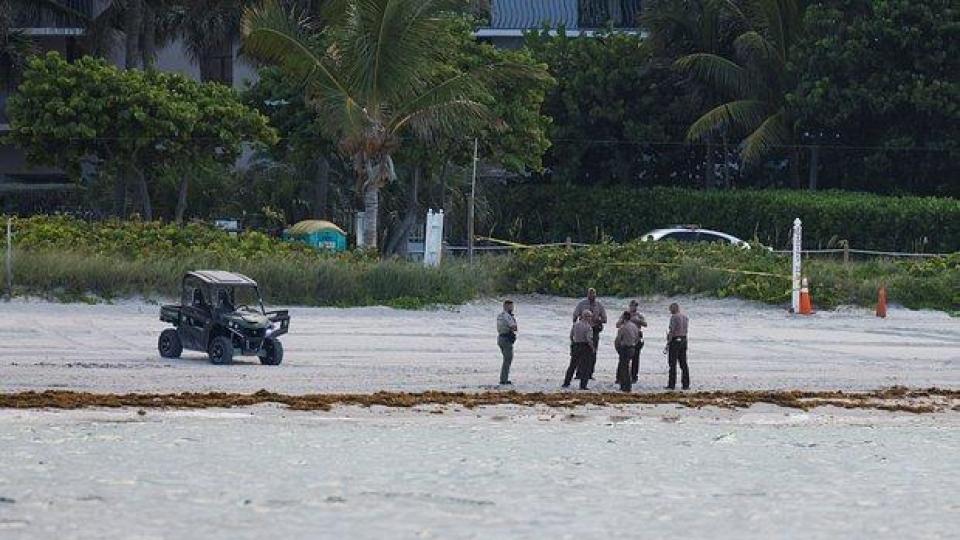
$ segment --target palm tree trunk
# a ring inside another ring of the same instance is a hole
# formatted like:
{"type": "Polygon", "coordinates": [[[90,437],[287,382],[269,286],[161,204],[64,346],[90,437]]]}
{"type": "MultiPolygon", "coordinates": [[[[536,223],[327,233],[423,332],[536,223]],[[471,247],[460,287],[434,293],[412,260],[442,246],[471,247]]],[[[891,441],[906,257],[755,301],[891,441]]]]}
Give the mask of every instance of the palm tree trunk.
{"type": "Polygon", "coordinates": [[[140,47],[140,42],[142,26],[142,9],[141,0],[128,0],[123,11],[122,22],[123,30],[125,37],[125,69],[131,69],[140,67],[140,62],[142,58],[140,47]]]}
{"type": "Polygon", "coordinates": [[[178,191],[178,200],[175,212],[175,222],[178,226],[182,224],[187,206],[188,196],[188,188],[189,178],[187,174],[182,174],[178,191]]]}
{"type": "Polygon", "coordinates": [[[365,185],[363,197],[364,205],[364,226],[363,235],[364,247],[367,249],[376,249],[378,244],[378,225],[379,203],[379,185],[374,179],[368,179],[365,185]]]}
{"type": "Polygon", "coordinates": [[[385,253],[389,255],[395,254],[402,255],[406,253],[408,235],[416,223],[416,219],[420,209],[418,194],[421,176],[422,176],[422,167],[418,165],[414,168],[412,182],[407,200],[407,207],[403,218],[398,226],[392,233],[385,249],[385,253]]]}
{"type": "Polygon", "coordinates": [[[147,2],[143,2],[142,37],[142,44],[141,48],[142,64],[144,70],[150,70],[154,68],[156,57],[156,13],[152,6],[147,2]]]}

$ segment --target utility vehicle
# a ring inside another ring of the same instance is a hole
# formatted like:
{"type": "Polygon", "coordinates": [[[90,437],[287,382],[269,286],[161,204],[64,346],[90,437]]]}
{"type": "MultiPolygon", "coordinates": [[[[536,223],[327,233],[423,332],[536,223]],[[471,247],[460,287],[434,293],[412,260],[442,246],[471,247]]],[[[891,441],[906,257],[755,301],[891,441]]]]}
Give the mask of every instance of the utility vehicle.
{"type": "Polygon", "coordinates": [[[288,332],[290,318],[287,311],[265,311],[257,282],[248,277],[231,272],[212,270],[187,272],[182,280],[180,305],[162,305],[160,311],[160,320],[175,326],[162,331],[158,341],[158,350],[163,358],[178,358],[184,349],[205,352],[213,364],[229,364],[237,355],[258,356],[263,365],[279,365],[283,358],[283,347],[278,337],[288,332]]]}

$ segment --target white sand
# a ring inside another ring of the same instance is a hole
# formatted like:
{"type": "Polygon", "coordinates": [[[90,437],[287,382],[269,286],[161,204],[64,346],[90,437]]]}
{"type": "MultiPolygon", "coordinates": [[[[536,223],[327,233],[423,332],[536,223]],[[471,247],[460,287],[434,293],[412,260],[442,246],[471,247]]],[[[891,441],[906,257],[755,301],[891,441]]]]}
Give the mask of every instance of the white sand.
{"type": "Polygon", "coordinates": [[[230,539],[534,538],[845,539],[956,538],[960,523],[960,414],[916,415],[822,409],[809,414],[758,405],[747,411],[686,410],[669,407],[582,408],[573,411],[505,406],[434,414],[405,410],[340,408],[330,412],[294,412],[265,406],[245,409],[170,412],[102,411],[0,411],[0,539],[230,539]]]}
{"type": "MultiPolygon", "coordinates": [[[[283,338],[286,354],[282,367],[261,366],[253,357],[231,366],[212,366],[202,353],[187,353],[182,360],[161,360],[156,349],[156,338],[165,326],[158,319],[158,306],[129,301],[116,305],[90,305],[16,301],[0,304],[0,391],[59,388],[104,392],[149,391],[255,391],[261,388],[291,393],[490,389],[497,382],[500,362],[494,322],[500,304],[491,300],[448,310],[406,311],[383,308],[292,308],[291,333],[283,338]]],[[[884,321],[865,309],[848,309],[795,318],[779,308],[733,300],[679,299],[691,318],[690,361],[694,389],[870,389],[894,385],[960,387],[960,320],[941,313],[892,308],[884,321]]],[[[544,297],[517,297],[520,332],[511,379],[519,391],[557,389],[567,363],[570,316],[576,300],[544,297]]],[[[665,385],[665,357],[661,352],[668,315],[666,298],[641,302],[650,324],[642,357],[641,391],[652,391],[665,385]]],[[[616,362],[612,323],[603,334],[595,388],[612,390],[616,362]]],[[[626,305],[624,300],[604,299],[611,319],[626,305]]]]}

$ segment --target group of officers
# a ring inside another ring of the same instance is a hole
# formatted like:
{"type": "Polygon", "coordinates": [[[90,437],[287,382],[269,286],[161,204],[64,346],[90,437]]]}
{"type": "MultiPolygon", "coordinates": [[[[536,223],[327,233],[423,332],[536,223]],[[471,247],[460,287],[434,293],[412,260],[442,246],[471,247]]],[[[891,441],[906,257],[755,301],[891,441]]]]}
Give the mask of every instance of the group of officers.
{"type": "MultiPolygon", "coordinates": [[[[568,388],[574,378],[579,379],[579,387],[584,390],[588,389],[588,384],[593,378],[600,341],[600,335],[608,321],[605,308],[597,299],[595,288],[589,288],[585,299],[579,302],[573,312],[573,325],[570,332],[570,361],[561,387],[568,388]]],[[[647,325],[645,318],[639,311],[639,302],[631,299],[627,310],[620,315],[616,323],[617,333],[613,343],[618,355],[616,382],[624,392],[629,392],[639,379],[639,356],[644,345],[643,330],[647,325]]],[[[669,305],[670,317],[664,353],[668,355],[669,374],[666,389],[673,391],[676,387],[676,373],[678,365],[681,372],[681,389],[689,389],[690,381],[687,360],[687,337],[689,322],[687,315],[681,312],[677,302],[669,305]]],[[[518,327],[514,311],[514,301],[506,300],[497,319],[498,344],[503,356],[500,378],[500,385],[510,385],[509,374],[513,358],[513,346],[517,338],[518,327]]]]}

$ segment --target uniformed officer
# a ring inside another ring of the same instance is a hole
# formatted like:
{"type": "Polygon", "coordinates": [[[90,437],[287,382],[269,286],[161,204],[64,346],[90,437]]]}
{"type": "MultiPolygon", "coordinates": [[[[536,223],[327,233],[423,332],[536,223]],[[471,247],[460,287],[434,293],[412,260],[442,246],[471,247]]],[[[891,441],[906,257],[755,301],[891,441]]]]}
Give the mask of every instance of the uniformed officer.
{"type": "Polygon", "coordinates": [[[589,288],[587,292],[587,297],[578,303],[573,313],[573,321],[576,322],[584,311],[589,310],[593,314],[592,327],[593,359],[594,365],[596,361],[596,355],[599,345],[599,337],[603,329],[603,325],[607,322],[607,315],[604,307],[597,299],[597,291],[593,288],[589,288]]]}
{"type": "Polygon", "coordinates": [[[677,364],[679,364],[681,372],[681,381],[682,389],[687,390],[690,385],[690,381],[687,360],[687,339],[689,323],[687,315],[681,312],[678,303],[673,303],[668,307],[671,314],[667,336],[667,345],[669,372],[668,383],[666,388],[671,390],[675,389],[677,364]]]}
{"type": "MultiPolygon", "coordinates": [[[[638,309],[639,305],[638,301],[634,299],[630,301],[628,310],[631,314],[631,320],[637,327],[639,331],[639,339],[631,361],[630,370],[632,383],[637,385],[640,367],[639,356],[644,345],[643,336],[643,328],[648,326],[644,316],[638,309]]],[[[617,322],[617,329],[622,324],[617,322]]]]}
{"type": "Polygon", "coordinates": [[[575,372],[580,382],[580,388],[585,390],[592,375],[594,362],[596,357],[592,339],[593,321],[593,313],[589,310],[585,310],[580,313],[580,319],[574,322],[570,332],[571,348],[571,354],[570,363],[565,374],[563,387],[568,388],[575,372]]]}
{"type": "Polygon", "coordinates": [[[497,316],[497,327],[498,337],[497,342],[503,357],[499,383],[502,385],[511,385],[512,383],[509,379],[509,374],[513,358],[513,346],[516,340],[518,328],[514,313],[514,302],[508,299],[503,302],[503,311],[497,316]]]}
{"type": "Polygon", "coordinates": [[[631,392],[632,380],[630,372],[630,363],[634,356],[640,337],[640,332],[639,327],[632,321],[633,315],[628,311],[624,311],[617,323],[618,332],[614,342],[615,347],[618,354],[617,382],[620,386],[621,390],[625,392],[631,392]]]}

